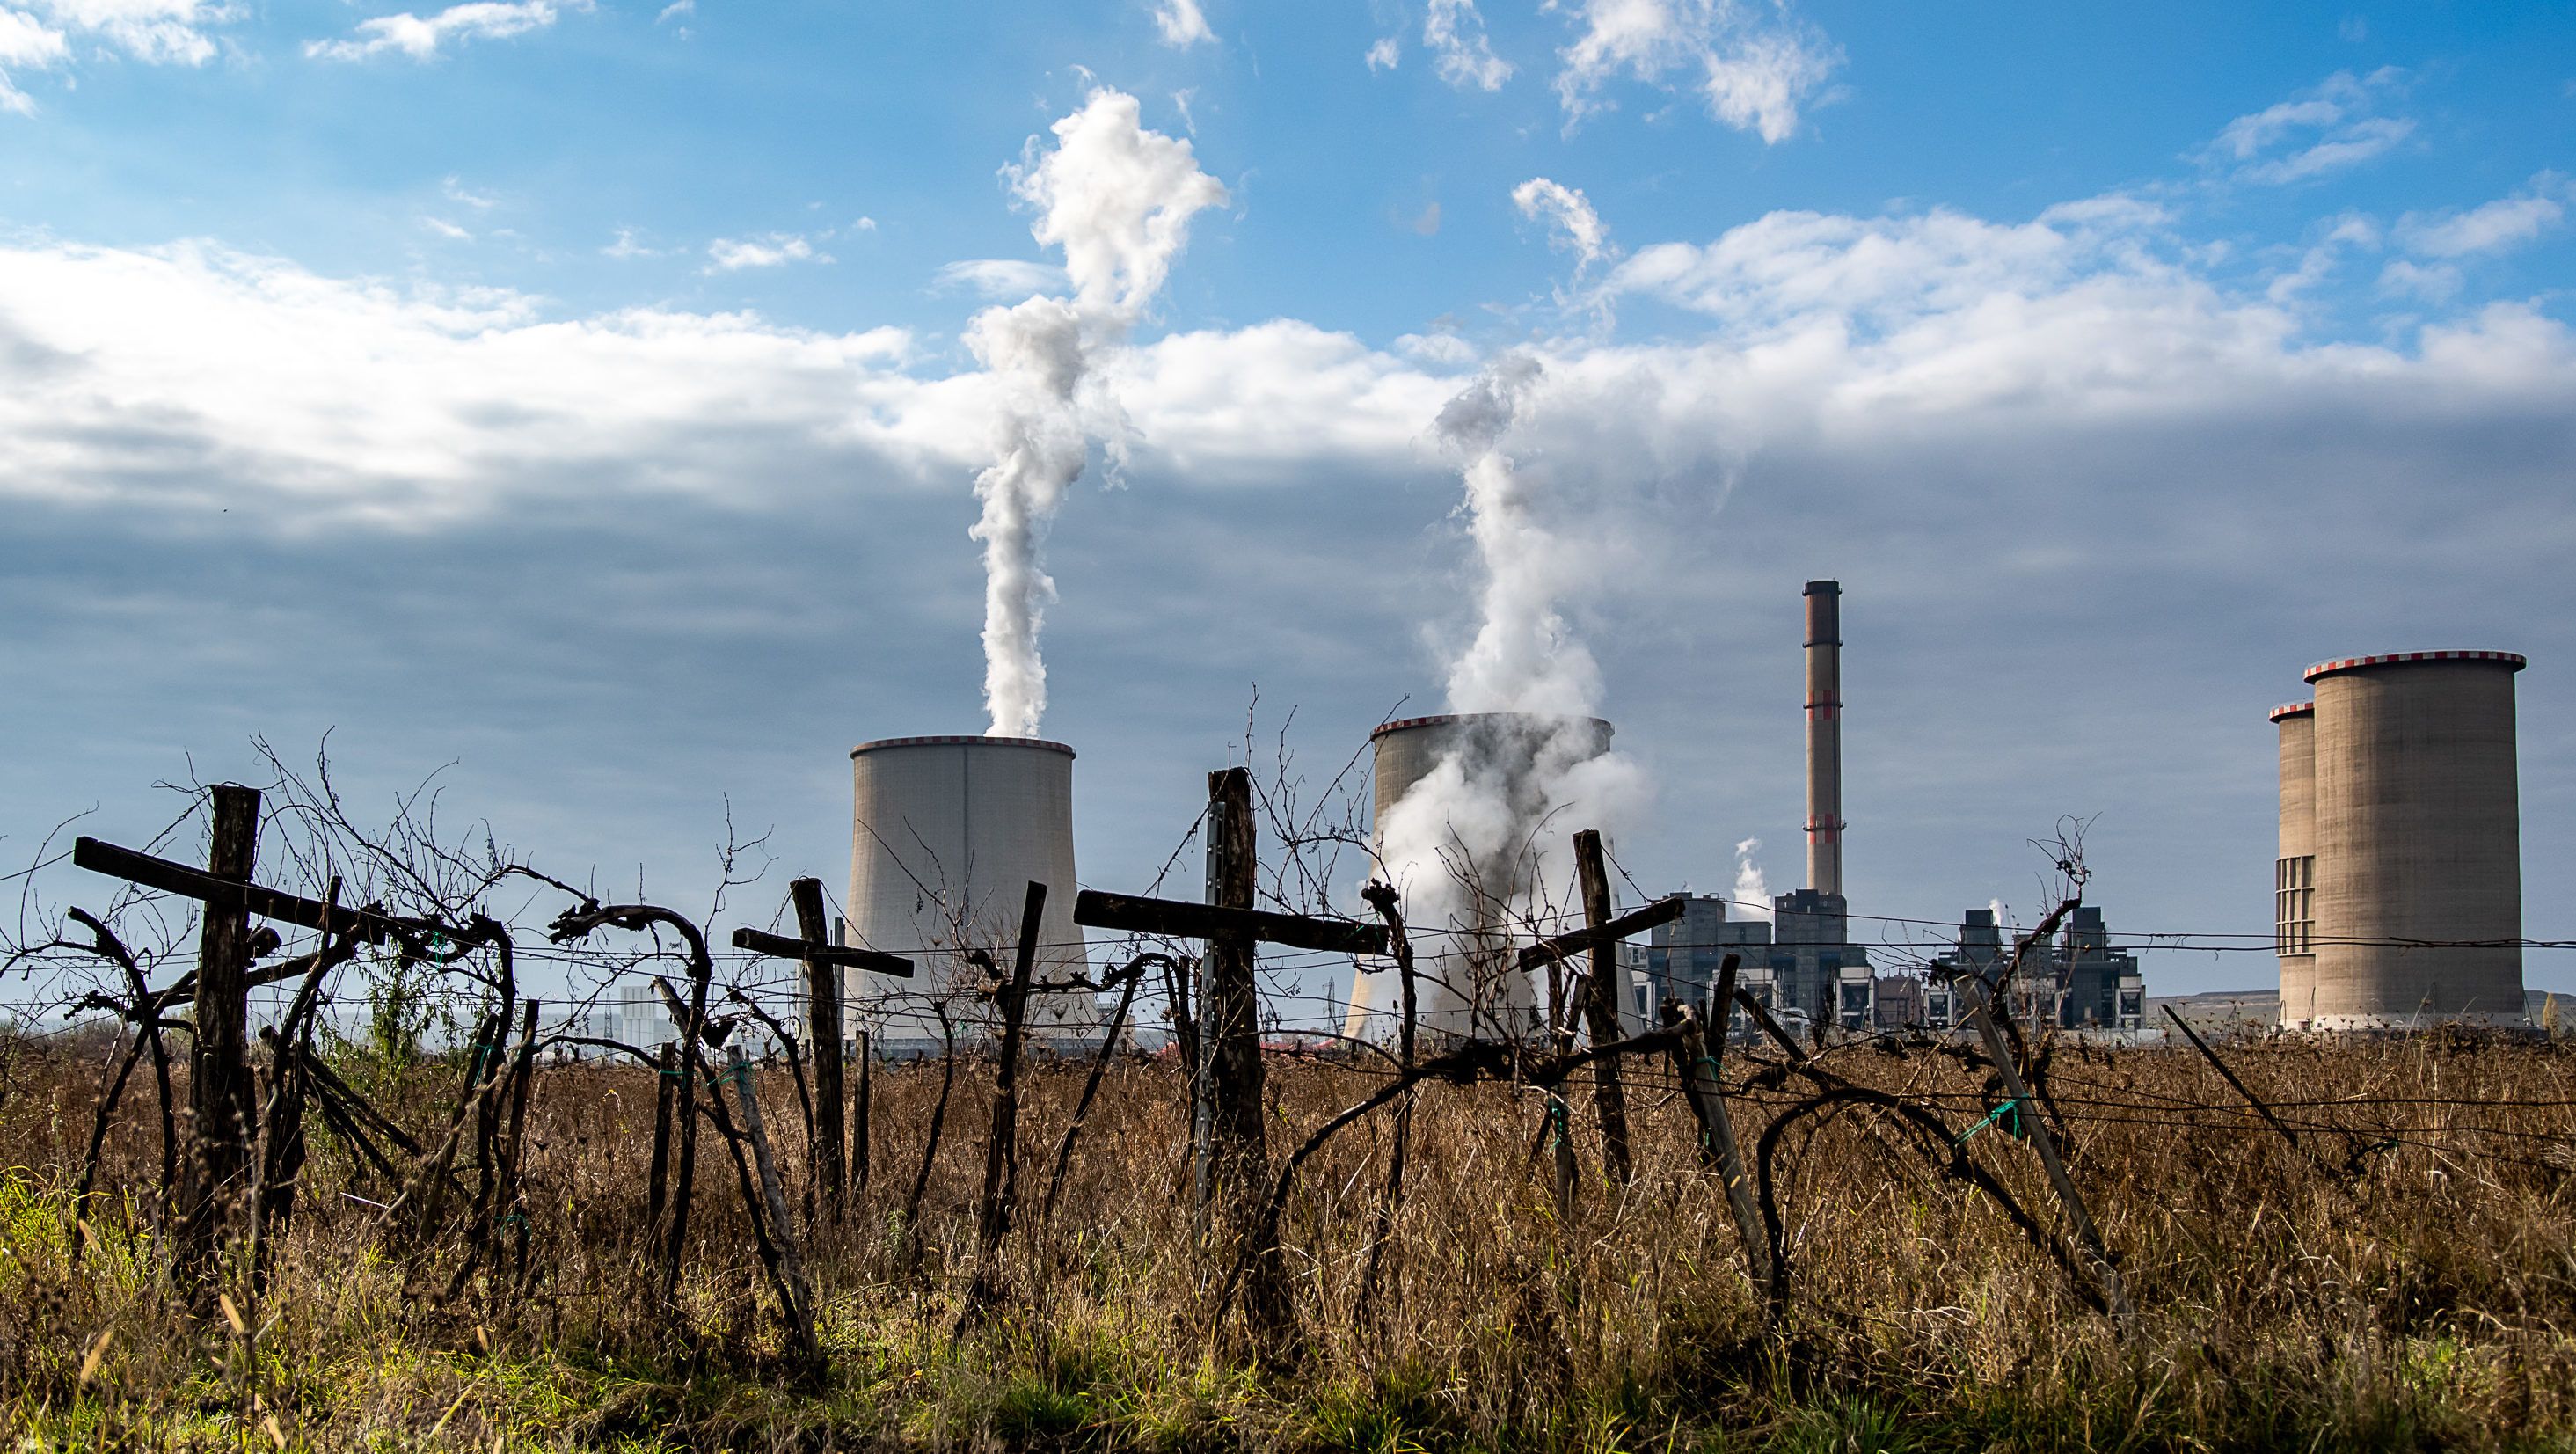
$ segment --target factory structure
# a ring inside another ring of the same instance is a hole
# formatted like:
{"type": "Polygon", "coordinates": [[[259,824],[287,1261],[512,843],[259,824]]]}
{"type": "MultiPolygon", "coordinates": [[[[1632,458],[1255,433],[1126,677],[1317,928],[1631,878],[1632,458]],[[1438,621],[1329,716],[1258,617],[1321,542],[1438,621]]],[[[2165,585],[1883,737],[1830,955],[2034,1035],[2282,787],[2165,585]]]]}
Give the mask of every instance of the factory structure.
{"type": "Polygon", "coordinates": [[[1964,1024],[1971,1007],[1957,982],[1971,973],[2003,986],[2001,1008],[2026,1027],[2134,1033],[2144,1027],[2145,989],[2136,954],[2112,946],[2101,908],[2081,905],[2069,917],[2056,938],[2029,946],[2018,973],[2005,974],[2014,948],[1992,908],[1965,911],[1954,946],[1931,962],[1919,1024],[1940,1030],[1964,1024]]]}
{"type": "Polygon", "coordinates": [[[2526,658],[2502,651],[2431,651],[2345,658],[2312,665],[2305,674],[2314,698],[2272,709],[2279,745],[2279,823],[2274,885],[2275,946],[2280,972],[2280,1025],[2297,1031],[2371,1031],[2447,1023],[2519,1026],[2526,1024],[2523,978],[2515,678],[2526,658]]]}
{"type": "Polygon", "coordinates": [[[1815,579],[1804,586],[1806,778],[1806,886],[1771,900],[1770,919],[1729,919],[1727,900],[1687,895],[1684,916],[1650,932],[1645,964],[1647,1000],[1655,1004],[1672,997],[1713,1011],[1707,1003],[1726,953],[1740,956],[1738,985],[1786,1022],[1861,1032],[1879,1023],[1878,984],[1865,947],[1851,941],[1843,868],[1841,630],[1839,582],[1815,579]]]}
{"type": "MultiPolygon", "coordinates": [[[[859,971],[847,986],[850,1028],[866,1032],[876,1055],[902,1058],[978,1041],[993,1032],[989,983],[1012,963],[1029,882],[1047,886],[1035,958],[1035,979],[1067,986],[1033,996],[1027,1026],[1036,1043],[1066,1050],[1100,1043],[1102,1020],[1083,934],[1074,923],[1073,748],[1037,738],[956,735],[883,738],[852,748],[852,856],[842,940],[913,960],[911,979],[859,971]]],[[[1554,822],[1550,786],[1610,750],[1614,726],[1601,718],[1482,712],[1386,721],[1372,732],[1374,845],[1388,863],[1387,833],[1408,811],[1437,838],[1452,803],[1481,816],[1482,857],[1414,843],[1403,853],[1420,881],[1404,885],[1416,944],[1420,1024],[1433,1037],[1521,1037],[1542,1024],[1536,984],[1516,962],[1540,884],[1541,849],[1583,824],[1554,822]]],[[[1809,1032],[1957,1026],[1967,1011],[1954,977],[1996,968],[2010,948],[1991,911],[1969,910],[1954,945],[1920,973],[1881,975],[1851,932],[1844,869],[1840,584],[1819,579],[1804,585],[1805,883],[1750,914],[1720,897],[1684,895],[1684,914],[1617,952],[1614,997],[1634,1029],[1650,1024],[1666,998],[1717,1011],[1709,1002],[1726,954],[1739,955],[1738,985],[1785,1023],[1809,1032]]],[[[2112,948],[2099,909],[2085,908],[2054,942],[2033,950],[2006,995],[2018,1019],[2079,1030],[2136,1031],[2144,994],[2135,956],[2112,948]]],[[[1341,1025],[1350,1037],[1382,1037],[1399,1006],[1391,966],[1361,965],[1341,1025]]],[[[2283,855],[2291,854],[2290,728],[2285,727],[2283,855]]],[[[2510,697],[2505,704],[2504,820],[2511,838],[2510,697]]],[[[641,1021],[650,1006],[616,1007],[641,1021]]],[[[2507,974],[2518,993],[2518,959],[2507,974]]]]}
{"type": "MultiPolygon", "coordinates": [[[[2526,659],[2502,651],[2431,651],[2336,659],[2308,668],[2313,699],[2278,706],[2279,816],[2273,891],[2281,1027],[2322,1032],[2404,1029],[2434,1023],[2524,1026],[2515,678],[2526,659]]],[[[913,959],[913,979],[861,973],[850,986],[852,1021],[884,1055],[925,1054],[990,1033],[989,978],[1006,970],[1017,944],[1027,883],[1047,885],[1035,965],[1039,982],[1087,978],[1089,955],[1073,916],[1072,748],[1027,737],[937,736],[885,738],[852,749],[853,831],[846,941],[913,959]]],[[[1958,983],[1971,973],[2002,985],[1999,1007],[2027,1026],[2125,1034],[2143,1029],[2144,986],[2136,955],[2113,945],[2100,908],[2086,906],[2007,974],[2013,940],[1993,909],[1966,910],[1951,943],[1916,974],[1878,975],[1867,948],[1853,941],[1844,877],[1840,586],[1824,579],[1805,584],[1806,883],[1753,913],[1720,897],[1683,894],[1683,914],[1618,952],[1614,998],[1636,1028],[1666,999],[1709,1005],[1725,956],[1739,956],[1738,985],[1789,1025],[1810,1031],[1959,1027],[1970,1006],[1958,983]]],[[[1435,853],[1451,881],[1412,883],[1423,1029],[1439,1037],[1527,1035],[1541,1024],[1535,985],[1515,959],[1538,883],[1542,838],[1581,826],[1552,822],[1548,784],[1610,750],[1613,725],[1599,719],[1491,712],[1387,721],[1372,733],[1376,846],[1413,793],[1437,810],[1443,790],[1508,823],[1484,858],[1435,853]]],[[[1096,993],[1078,982],[1033,997],[1028,1028],[1041,1044],[1096,1045],[1103,1028],[1096,993]]],[[[1392,972],[1379,965],[1357,975],[1343,1028],[1354,1036],[1381,1032],[1394,1010],[1392,972]]],[[[639,999],[609,1007],[623,1032],[648,1033],[657,1008],[639,999]]]]}

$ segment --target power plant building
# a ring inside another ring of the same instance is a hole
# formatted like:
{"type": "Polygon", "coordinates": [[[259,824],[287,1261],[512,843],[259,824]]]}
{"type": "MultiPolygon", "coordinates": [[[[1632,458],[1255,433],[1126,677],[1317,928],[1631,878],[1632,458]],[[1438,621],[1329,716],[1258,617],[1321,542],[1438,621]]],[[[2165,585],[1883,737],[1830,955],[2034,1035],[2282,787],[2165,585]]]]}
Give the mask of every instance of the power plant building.
{"type": "Polygon", "coordinates": [[[1972,1002],[1959,983],[1970,975],[2002,988],[2000,1008],[2025,1026],[2053,1026],[2061,1029],[2133,1032],[2144,1027],[2145,998],[2142,973],[2135,954],[2112,946],[2101,908],[2081,905],[2069,917],[2056,939],[2030,947],[2017,973],[2005,974],[2012,953],[1994,909],[1965,910],[1953,948],[1933,960],[1925,985],[1923,1023],[1933,1029],[1953,1028],[1966,1023],[1972,1002]]]}
{"type": "MultiPolygon", "coordinates": [[[[929,736],[880,739],[853,748],[853,842],[847,929],[853,944],[911,958],[917,967],[911,980],[864,971],[850,991],[855,1025],[868,1030],[882,1055],[935,1054],[950,1036],[969,1044],[992,1033],[991,1002],[978,994],[992,976],[1011,972],[1030,881],[1046,884],[1032,979],[1062,981],[1089,971],[1085,938],[1071,918],[1077,891],[1072,828],[1072,748],[1051,741],[985,736],[929,736]]],[[[1071,988],[1032,995],[1026,1025],[1040,1043],[1097,1040],[1098,1002],[1090,990],[1071,988]]]]}
{"type": "Polygon", "coordinates": [[[2435,651],[2343,658],[2308,668],[2314,700],[2273,709],[2280,750],[2279,830],[2274,889],[2282,1025],[2324,1032],[2408,1028],[2438,1022],[2519,1026],[2527,1023],[2522,978],[2519,818],[2514,679],[2526,658],[2501,651],[2435,651]]]}
{"type": "Polygon", "coordinates": [[[1844,884],[1841,740],[1843,709],[1838,581],[1814,580],[1804,587],[1805,718],[1807,761],[1805,825],[1807,886],[1771,899],[1771,921],[1728,919],[1726,900],[1688,895],[1684,917],[1651,932],[1647,970],[1656,999],[1675,998],[1711,1011],[1707,1003],[1726,953],[1740,954],[1738,986],[1784,1019],[1864,1033],[1876,1024],[1876,982],[1865,947],[1852,943],[1844,884]]]}

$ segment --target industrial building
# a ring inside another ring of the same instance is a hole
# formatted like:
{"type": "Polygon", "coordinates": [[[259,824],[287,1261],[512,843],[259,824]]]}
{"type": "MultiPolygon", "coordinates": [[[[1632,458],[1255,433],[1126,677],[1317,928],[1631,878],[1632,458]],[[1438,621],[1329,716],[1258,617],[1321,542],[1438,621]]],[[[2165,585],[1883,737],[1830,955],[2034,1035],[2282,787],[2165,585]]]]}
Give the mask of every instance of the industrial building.
{"type": "MultiPolygon", "coordinates": [[[[1033,970],[1036,982],[1060,981],[1089,972],[1086,941],[1071,917],[1077,891],[1072,824],[1072,747],[1046,740],[984,736],[921,736],[876,740],[852,749],[854,808],[847,932],[852,944],[912,958],[917,968],[911,980],[863,971],[849,991],[853,1028],[867,1030],[880,1054],[897,1057],[937,1052],[950,1034],[967,1044],[993,1033],[990,1004],[975,993],[988,976],[979,956],[1006,974],[1018,945],[1028,883],[1047,885],[1033,970]]],[[[1032,995],[1026,1023],[1037,1043],[1072,1047],[1101,1033],[1094,992],[1074,988],[1032,995]]]]}
{"type": "Polygon", "coordinates": [[[2077,907],[2054,939],[2031,947],[2016,974],[2003,975],[2012,952],[1993,908],[1965,910],[1953,947],[1932,961],[1924,986],[1921,1024],[1934,1029],[1954,1028],[1965,1022],[1972,1004],[1957,982],[1971,975],[2002,986],[2001,1002],[2023,1026],[2134,1033],[2144,1027],[2145,992],[2137,956],[2112,946],[2101,908],[2077,907]]]}
{"type": "Polygon", "coordinates": [[[1851,943],[1847,900],[1844,895],[1841,772],[1840,587],[1834,580],[1816,580],[1804,585],[1805,722],[1807,741],[1806,886],[1770,900],[1771,920],[1730,918],[1727,899],[1683,893],[1684,917],[1650,931],[1643,990],[1656,1004],[1669,997],[1711,1012],[1708,1002],[1726,953],[1739,954],[1738,985],[1786,1021],[1864,1031],[1876,1024],[1876,982],[1865,947],[1851,943]]]}
{"type": "Polygon", "coordinates": [[[2272,709],[2279,750],[2279,824],[2274,886],[2275,946],[2281,977],[2279,1020],[2287,1028],[2326,1031],[2400,1029],[2441,1022],[2515,1026],[2527,1024],[2522,976],[2519,818],[2514,676],[2528,664],[2521,655],[2498,651],[2430,651],[2345,658],[2319,663],[2305,672],[2314,699],[2272,709]]]}

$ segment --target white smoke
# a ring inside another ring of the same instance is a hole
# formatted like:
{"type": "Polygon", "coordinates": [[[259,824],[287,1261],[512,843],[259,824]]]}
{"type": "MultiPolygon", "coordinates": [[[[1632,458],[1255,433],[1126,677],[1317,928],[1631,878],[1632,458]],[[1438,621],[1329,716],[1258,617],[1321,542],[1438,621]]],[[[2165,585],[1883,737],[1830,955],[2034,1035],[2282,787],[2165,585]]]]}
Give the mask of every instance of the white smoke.
{"type": "Polygon", "coordinates": [[[1608,231],[1584,193],[1542,176],[1522,182],[1510,195],[1521,216],[1533,220],[1545,219],[1550,223],[1554,242],[1574,254],[1576,261],[1574,277],[1578,282],[1589,268],[1609,254],[1608,231]]]}
{"type": "MultiPolygon", "coordinates": [[[[1477,630],[1450,668],[1446,692],[1452,713],[1518,715],[1462,730],[1434,768],[1415,783],[1378,825],[1379,849],[1416,922],[1434,930],[1508,926],[1523,916],[1567,910],[1547,897],[1569,878],[1571,834],[1594,827],[1613,835],[1648,796],[1643,773],[1632,760],[1611,750],[1595,717],[1601,693],[1600,669],[1560,609],[1594,563],[1548,528],[1542,482],[1525,474],[1506,446],[1544,371],[1535,359],[1517,351],[1502,357],[1442,410],[1435,425],[1440,439],[1460,460],[1466,515],[1480,573],[1477,630]]],[[[1470,1029],[1461,1000],[1480,1008],[1472,1028],[1483,1033],[1521,1030],[1532,998],[1527,979],[1489,956],[1451,956],[1431,972],[1449,977],[1450,1021],[1434,1026],[1453,1033],[1470,1029]]]]}
{"type": "Polygon", "coordinates": [[[1757,838],[1748,838],[1735,844],[1737,863],[1734,890],[1734,907],[1740,917],[1761,922],[1772,922],[1773,912],[1766,877],[1753,855],[1759,851],[1762,842],[1757,838]]]}
{"type": "Polygon", "coordinates": [[[1040,296],[978,313],[966,329],[966,342],[990,375],[1001,401],[995,421],[994,462],[975,479],[982,515],[969,535],[982,544],[987,577],[984,640],[989,736],[1034,736],[1046,706],[1045,670],[1037,641],[1054,588],[1041,563],[1044,537],[1065,492],[1085,466],[1090,438],[1119,413],[1100,380],[1105,357],[1124,344],[1184,247],[1193,215],[1228,202],[1226,188],[1198,168],[1189,142],[1144,129],[1135,97],[1102,88],[1091,93],[1082,109],[1054,123],[1052,152],[1032,138],[1019,163],[1004,169],[1014,198],[1037,212],[1031,234],[1041,243],[1062,249],[1073,299],[1040,296]]]}

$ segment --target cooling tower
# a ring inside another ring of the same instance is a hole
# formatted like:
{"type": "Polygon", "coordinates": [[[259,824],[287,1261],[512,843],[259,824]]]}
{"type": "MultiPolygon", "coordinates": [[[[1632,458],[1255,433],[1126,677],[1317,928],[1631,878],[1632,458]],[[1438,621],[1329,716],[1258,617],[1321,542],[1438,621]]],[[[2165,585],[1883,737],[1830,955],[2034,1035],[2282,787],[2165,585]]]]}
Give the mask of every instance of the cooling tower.
{"type": "MultiPolygon", "coordinates": [[[[979,1038],[992,1027],[991,1007],[972,994],[984,975],[966,956],[981,949],[1005,975],[1013,966],[1028,882],[1048,886],[1033,974],[1038,981],[1089,972],[1084,939],[1072,916],[1077,891],[1071,808],[1073,749],[1051,741],[980,736],[926,736],[877,740],[853,748],[854,830],[848,909],[853,943],[915,959],[916,978],[906,980],[865,973],[856,993],[858,1012],[887,1054],[935,1051],[942,1037],[935,1005],[944,1005],[964,1041],[979,1038]]],[[[1077,1039],[1097,1034],[1098,1008],[1091,992],[1075,990],[1032,997],[1027,1025],[1042,1039],[1077,1039]]]]}
{"type": "Polygon", "coordinates": [[[2279,821],[2275,879],[2276,939],[2280,984],[2279,1023],[2286,1028],[2304,1028],[2313,1015],[2314,964],[2313,945],[2315,870],[2315,703],[2303,702],[2276,706],[2269,718],[2279,729],[2279,821]]]}
{"type": "MultiPolygon", "coordinates": [[[[1374,731],[1374,834],[1378,853],[1406,879],[1402,885],[1417,956],[1420,1026],[1445,1038],[1526,1034],[1538,1024],[1532,978],[1517,969],[1510,912],[1532,892],[1541,833],[1563,838],[1587,823],[1548,822],[1550,779],[1608,751],[1613,727],[1598,718],[1496,713],[1421,717],[1384,723],[1374,731]]],[[[1374,1014],[1379,1034],[1400,1009],[1391,974],[1380,973],[1356,984],[1348,1024],[1356,1035],[1374,1014]]]]}
{"type": "Polygon", "coordinates": [[[2315,924],[2312,1028],[2331,1030],[2405,1027],[2436,1020],[2515,1025],[2524,1023],[2514,674],[2526,665],[2519,654],[2450,650],[2353,658],[2320,663],[2305,674],[2315,690],[2314,773],[2315,924]]]}

